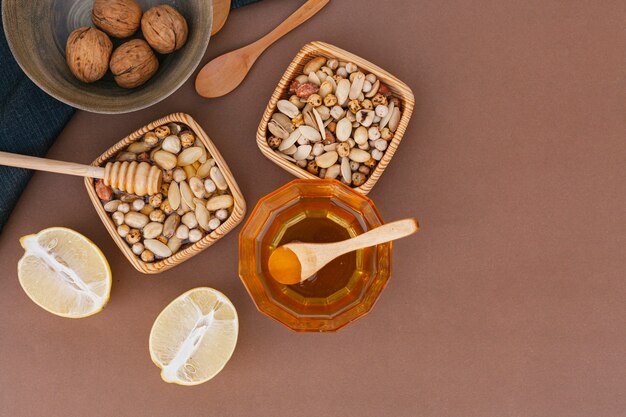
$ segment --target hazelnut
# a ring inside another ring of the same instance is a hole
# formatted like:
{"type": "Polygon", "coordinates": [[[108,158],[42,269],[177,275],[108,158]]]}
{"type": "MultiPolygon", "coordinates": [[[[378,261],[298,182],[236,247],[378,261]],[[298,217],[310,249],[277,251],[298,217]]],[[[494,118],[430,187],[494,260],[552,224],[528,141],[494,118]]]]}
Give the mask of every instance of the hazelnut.
{"type": "Polygon", "coordinates": [[[141,232],[137,229],[131,229],[128,233],[125,238],[128,243],[132,245],[139,242],[141,238],[141,232]]]}
{"type": "Polygon", "coordinates": [[[154,253],[149,250],[144,250],[141,254],[140,256],[143,262],[153,262],[154,260],[154,253]]]}
{"type": "Polygon", "coordinates": [[[332,107],[337,104],[337,97],[333,94],[327,94],[324,98],[324,105],[328,107],[332,107]]]}
{"type": "Polygon", "coordinates": [[[155,54],[144,40],[138,39],[134,39],[120,45],[111,55],[110,68],[114,75],[114,79],[119,86],[123,88],[132,88],[140,86],[150,79],[157,71],[159,64],[155,54]]]}
{"type": "Polygon", "coordinates": [[[83,82],[88,83],[94,82],[102,78],[106,73],[110,56],[112,51],[112,43],[106,34],[96,28],[84,27],[80,27],[72,32],[67,39],[66,48],[66,61],[72,74],[78,79],[83,82]]]}
{"type": "Polygon", "coordinates": [[[307,102],[313,106],[316,107],[318,107],[322,105],[322,99],[320,95],[315,93],[308,96],[307,102]]]}
{"type": "Polygon", "coordinates": [[[280,145],[282,141],[283,140],[275,136],[271,136],[268,140],[268,145],[273,149],[277,149],[280,145]]]}
{"type": "Polygon", "coordinates": [[[354,172],[352,175],[352,181],[353,185],[357,187],[362,185],[365,183],[366,177],[363,173],[359,172],[354,172]]]}
{"type": "Polygon", "coordinates": [[[143,138],[143,142],[147,145],[151,147],[156,146],[159,140],[159,139],[153,131],[150,131],[145,134],[143,138]]]}
{"type": "Polygon", "coordinates": [[[157,208],[162,204],[163,200],[163,196],[160,192],[149,197],[149,203],[152,207],[157,208]]]}
{"type": "Polygon", "coordinates": [[[189,131],[180,132],[179,137],[180,141],[181,139],[181,144],[183,148],[187,148],[192,146],[195,142],[195,137],[193,133],[189,131]]]}
{"type": "Polygon", "coordinates": [[[315,175],[318,175],[319,173],[319,169],[320,169],[316,162],[313,160],[311,161],[309,161],[307,165],[307,171],[315,175]]]}
{"type": "Polygon", "coordinates": [[[158,5],[146,11],[141,19],[141,26],[143,35],[147,42],[158,52],[164,54],[171,53],[180,48],[185,44],[188,34],[188,27],[185,19],[174,7],[167,5],[158,5]]]}
{"type": "Polygon", "coordinates": [[[159,126],[154,129],[155,136],[159,139],[164,139],[168,136],[169,136],[171,132],[168,126],[159,126]]]}
{"type": "Polygon", "coordinates": [[[134,0],[95,0],[93,5],[92,16],[93,23],[99,28],[111,36],[117,38],[125,38],[131,36],[136,32],[140,25],[142,14],[141,6],[134,0]]]}

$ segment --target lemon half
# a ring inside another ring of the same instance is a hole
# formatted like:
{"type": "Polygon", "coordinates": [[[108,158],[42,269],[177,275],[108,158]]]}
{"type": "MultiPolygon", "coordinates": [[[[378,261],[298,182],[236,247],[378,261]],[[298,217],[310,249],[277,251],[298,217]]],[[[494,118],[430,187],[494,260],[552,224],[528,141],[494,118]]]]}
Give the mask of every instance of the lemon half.
{"type": "Polygon", "coordinates": [[[89,316],[101,311],[108,301],[112,283],[110,267],[104,255],[96,245],[80,233],[67,228],[54,227],[20,238],[20,243],[26,252],[18,263],[18,276],[20,284],[31,300],[48,312],[64,317],[77,318],[89,316]]]}
{"type": "Polygon", "coordinates": [[[196,385],[208,381],[222,370],[232,355],[237,341],[238,333],[238,316],[232,303],[224,294],[211,288],[199,287],[184,293],[169,304],[159,315],[153,325],[149,340],[149,348],[152,360],[161,370],[161,376],[164,381],[183,385],[196,385]]]}

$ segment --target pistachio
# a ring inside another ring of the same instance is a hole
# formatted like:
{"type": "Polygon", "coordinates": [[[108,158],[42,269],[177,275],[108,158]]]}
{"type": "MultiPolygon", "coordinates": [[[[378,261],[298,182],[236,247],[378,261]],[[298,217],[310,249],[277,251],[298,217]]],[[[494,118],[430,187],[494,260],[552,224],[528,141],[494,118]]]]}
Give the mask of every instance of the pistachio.
{"type": "Polygon", "coordinates": [[[277,102],[277,107],[280,112],[291,118],[297,117],[295,116],[299,114],[299,109],[293,104],[287,100],[281,100],[277,102]]]}
{"type": "Polygon", "coordinates": [[[168,216],[163,225],[162,235],[169,239],[174,235],[175,231],[180,223],[181,217],[177,213],[173,213],[168,216]]]}
{"type": "Polygon", "coordinates": [[[280,124],[275,120],[271,120],[268,124],[268,130],[275,136],[281,139],[285,139],[289,136],[289,132],[280,124]]]}

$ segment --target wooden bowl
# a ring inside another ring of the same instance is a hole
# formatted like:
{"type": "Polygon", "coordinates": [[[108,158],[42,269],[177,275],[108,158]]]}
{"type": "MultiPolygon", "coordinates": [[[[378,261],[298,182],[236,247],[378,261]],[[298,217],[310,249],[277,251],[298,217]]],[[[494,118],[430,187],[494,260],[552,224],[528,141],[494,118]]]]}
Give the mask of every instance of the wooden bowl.
{"type": "Polygon", "coordinates": [[[391,160],[406,130],[414,108],[414,96],[410,88],[404,83],[386,71],[371,63],[355,55],[330,44],[319,42],[313,42],[306,45],[300,50],[283,75],[270,100],[259,126],[257,133],[257,144],[263,154],[283,169],[300,178],[320,179],[314,175],[281,157],[267,145],[267,127],[272,115],[277,109],[277,101],[289,98],[288,90],[292,80],[300,74],[303,67],[308,61],[317,56],[323,56],[329,58],[334,57],[342,61],[352,62],[367,73],[373,73],[390,88],[394,96],[400,99],[402,107],[402,115],[397,129],[382,158],[364,184],[353,189],[366,195],[371,191],[391,160]]]}
{"type": "MultiPolygon", "coordinates": [[[[190,77],[202,58],[209,41],[212,23],[212,1],[138,0],[144,11],[157,4],[167,3],[176,7],[186,19],[189,27],[189,35],[186,44],[179,50],[167,55],[157,55],[160,63],[157,73],[142,86],[132,89],[123,89],[116,84],[110,71],[100,80],[90,84],[83,83],[72,75],[65,61],[65,45],[70,32],[81,26],[94,26],[91,20],[92,0],[2,0],[2,17],[4,29],[9,46],[18,64],[33,82],[50,95],[76,108],[98,113],[125,113],[148,107],[164,99],[175,91],[190,77]]],[[[112,39],[114,48],[126,40],[112,39]]],[[[133,37],[140,37],[140,29],[133,37]]]]}
{"type": "Polygon", "coordinates": [[[197,242],[175,253],[168,258],[156,262],[148,263],[144,262],[136,255],[132,251],[126,242],[117,232],[117,227],[109,215],[105,210],[95,190],[95,180],[89,177],[85,178],[85,184],[90,198],[97,212],[111,236],[126,257],[135,268],[142,273],[151,274],[162,272],[196,255],[214,243],[234,228],[242,221],[246,211],[246,204],[243,196],[227,164],[213,143],[204,131],[191,116],[183,113],[174,113],[154,121],[130,134],[110,148],[91,164],[95,166],[103,166],[112,157],[132,143],[142,138],[145,133],[159,126],[173,122],[187,125],[194,133],[199,140],[203,143],[223,174],[234,200],[233,210],[230,217],[216,229],[197,242]]]}

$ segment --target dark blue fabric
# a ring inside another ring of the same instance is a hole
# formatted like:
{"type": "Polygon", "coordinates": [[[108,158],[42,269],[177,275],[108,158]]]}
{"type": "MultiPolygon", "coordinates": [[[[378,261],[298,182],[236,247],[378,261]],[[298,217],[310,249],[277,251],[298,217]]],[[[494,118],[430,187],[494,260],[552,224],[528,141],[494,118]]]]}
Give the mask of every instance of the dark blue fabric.
{"type": "MultiPolygon", "coordinates": [[[[2,28],[0,35],[0,150],[9,152],[25,154],[36,156],[44,156],[52,143],[74,112],[73,108],[60,102],[49,96],[37,87],[22,71],[14,59],[9,48],[2,28]]],[[[29,170],[0,166],[0,233],[19,196],[32,174],[29,170]]]]}
{"type": "MultiPolygon", "coordinates": [[[[72,116],[74,109],[49,96],[41,90],[23,73],[11,54],[0,21],[0,150],[10,152],[38,156],[44,156],[54,140],[72,116]]],[[[0,233],[7,220],[18,198],[33,172],[27,170],[0,166],[0,233]]],[[[231,8],[237,8],[260,0],[233,0],[231,8]]]]}

